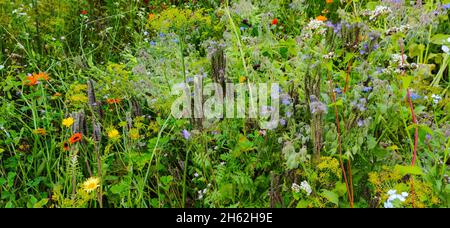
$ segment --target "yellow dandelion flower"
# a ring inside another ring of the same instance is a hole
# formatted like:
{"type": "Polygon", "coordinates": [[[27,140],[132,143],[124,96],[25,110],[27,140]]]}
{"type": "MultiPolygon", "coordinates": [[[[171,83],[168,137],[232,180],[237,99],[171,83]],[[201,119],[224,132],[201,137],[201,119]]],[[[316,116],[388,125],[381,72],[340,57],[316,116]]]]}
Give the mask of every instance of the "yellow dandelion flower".
{"type": "Polygon", "coordinates": [[[108,133],[108,137],[111,139],[118,139],[116,138],[120,137],[120,135],[119,131],[115,129],[111,129],[108,133]]]}
{"type": "Polygon", "coordinates": [[[68,128],[72,126],[74,123],[74,119],[71,117],[69,117],[67,118],[62,121],[62,125],[63,125],[68,128]]]}
{"type": "Polygon", "coordinates": [[[242,76],[239,78],[239,82],[242,83],[243,83],[248,79],[246,77],[242,76]]]}
{"type": "Polygon", "coordinates": [[[83,189],[87,192],[89,193],[95,190],[99,187],[100,181],[101,180],[97,177],[89,177],[83,184],[83,189]]]}

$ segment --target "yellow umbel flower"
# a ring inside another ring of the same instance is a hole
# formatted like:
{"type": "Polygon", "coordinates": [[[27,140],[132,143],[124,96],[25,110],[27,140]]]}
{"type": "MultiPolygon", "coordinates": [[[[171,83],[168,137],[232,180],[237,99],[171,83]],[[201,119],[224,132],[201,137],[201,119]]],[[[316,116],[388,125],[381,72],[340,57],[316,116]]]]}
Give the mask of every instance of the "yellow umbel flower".
{"type": "Polygon", "coordinates": [[[99,187],[100,181],[101,180],[97,177],[90,177],[90,178],[86,180],[83,184],[83,189],[87,192],[89,193],[95,190],[99,187]]]}
{"type": "Polygon", "coordinates": [[[130,129],[129,134],[131,139],[136,140],[140,138],[139,130],[135,128],[131,128],[133,129],[130,129]]]}
{"type": "Polygon", "coordinates": [[[63,125],[68,128],[72,126],[74,123],[74,119],[71,117],[67,117],[69,118],[63,119],[62,124],[63,125]]]}
{"type": "Polygon", "coordinates": [[[119,131],[115,129],[111,129],[108,133],[108,137],[111,139],[118,139],[116,138],[120,137],[120,135],[119,131]]]}

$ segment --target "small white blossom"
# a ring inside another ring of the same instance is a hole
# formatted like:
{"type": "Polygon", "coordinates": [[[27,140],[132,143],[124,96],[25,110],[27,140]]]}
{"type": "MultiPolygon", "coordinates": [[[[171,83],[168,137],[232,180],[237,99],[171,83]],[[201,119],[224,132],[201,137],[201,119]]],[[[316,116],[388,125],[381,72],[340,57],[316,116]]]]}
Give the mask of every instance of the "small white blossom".
{"type": "Polygon", "coordinates": [[[309,196],[312,192],[311,186],[309,185],[307,181],[303,181],[302,183],[301,181],[301,185],[300,188],[305,191],[306,191],[307,195],[309,196]]]}
{"type": "Polygon", "coordinates": [[[398,200],[402,202],[405,202],[408,195],[408,193],[406,192],[402,192],[401,194],[397,194],[397,190],[393,189],[391,191],[390,189],[387,193],[389,196],[387,200],[384,204],[384,207],[387,208],[394,208],[393,202],[396,200],[398,200]]]}
{"type": "Polygon", "coordinates": [[[0,70],[4,69],[4,65],[0,65],[0,70]]]}
{"type": "Polygon", "coordinates": [[[293,183],[291,187],[292,191],[296,193],[298,193],[301,189],[299,185],[295,183],[293,183]]]}
{"type": "Polygon", "coordinates": [[[450,48],[445,45],[443,45],[442,48],[443,52],[447,54],[450,54],[450,48]]]}
{"type": "Polygon", "coordinates": [[[376,19],[378,17],[382,15],[386,15],[392,13],[392,11],[389,7],[383,6],[379,6],[381,5],[377,6],[376,6],[375,10],[371,12],[370,18],[369,18],[371,21],[376,19]]]}
{"type": "Polygon", "coordinates": [[[442,97],[438,95],[433,94],[432,97],[434,104],[438,105],[437,104],[442,100],[442,97]]]}
{"type": "Polygon", "coordinates": [[[394,208],[391,202],[385,202],[384,204],[384,208],[394,208]]]}

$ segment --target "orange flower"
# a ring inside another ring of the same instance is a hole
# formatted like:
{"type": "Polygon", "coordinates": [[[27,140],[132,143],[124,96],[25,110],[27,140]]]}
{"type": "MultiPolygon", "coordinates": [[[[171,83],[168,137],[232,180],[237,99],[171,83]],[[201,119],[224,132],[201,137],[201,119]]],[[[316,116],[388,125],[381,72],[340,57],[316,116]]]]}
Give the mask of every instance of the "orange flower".
{"type": "Polygon", "coordinates": [[[326,0],[326,3],[329,4],[333,3],[333,0],[326,0]]]}
{"type": "Polygon", "coordinates": [[[47,75],[45,72],[41,72],[37,74],[33,74],[35,75],[35,78],[36,76],[38,80],[43,80],[48,81],[49,79],[48,73],[47,75]]]}
{"type": "Polygon", "coordinates": [[[28,83],[26,84],[29,86],[33,86],[38,84],[38,78],[37,78],[33,75],[29,75],[31,76],[27,76],[28,83]]]}
{"type": "Polygon", "coordinates": [[[109,104],[117,104],[121,102],[121,99],[119,98],[110,98],[105,101],[109,104]]]}
{"type": "Polygon", "coordinates": [[[324,16],[321,15],[317,17],[316,20],[322,21],[326,21],[328,19],[324,16]]]}
{"type": "Polygon", "coordinates": [[[27,84],[27,85],[32,86],[37,85],[39,81],[48,81],[49,79],[49,75],[43,72],[37,73],[39,74],[34,73],[31,75],[27,76],[28,83],[27,84]]]}
{"type": "Polygon", "coordinates": [[[88,11],[86,10],[82,10],[80,13],[80,14],[85,15],[89,14],[88,13],[88,11]]]}
{"type": "Polygon", "coordinates": [[[155,18],[155,14],[151,13],[148,15],[148,19],[151,20],[153,20],[155,18]]]}
{"type": "Polygon", "coordinates": [[[69,140],[70,144],[73,144],[82,140],[82,135],[81,133],[77,133],[75,134],[72,136],[71,136],[69,140]]]}

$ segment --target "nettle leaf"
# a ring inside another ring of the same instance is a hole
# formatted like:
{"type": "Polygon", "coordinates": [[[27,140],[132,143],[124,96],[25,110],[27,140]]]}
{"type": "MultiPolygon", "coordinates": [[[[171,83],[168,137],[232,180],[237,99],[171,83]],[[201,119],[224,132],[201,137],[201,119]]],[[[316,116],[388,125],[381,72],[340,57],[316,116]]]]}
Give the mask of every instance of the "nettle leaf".
{"type": "Polygon", "coordinates": [[[110,189],[113,194],[119,194],[119,196],[122,192],[123,193],[128,190],[130,186],[129,185],[130,183],[123,181],[118,184],[112,186],[111,189],[110,189]]]}
{"type": "Polygon", "coordinates": [[[335,193],[336,191],[339,196],[343,196],[347,193],[346,184],[342,182],[337,182],[335,188],[335,193]]]}
{"type": "Polygon", "coordinates": [[[428,134],[432,135],[434,134],[432,129],[431,128],[424,124],[421,124],[419,125],[420,129],[421,129],[428,133],[428,134]]]}
{"type": "Polygon", "coordinates": [[[321,195],[327,199],[329,201],[336,205],[340,204],[339,203],[339,198],[338,194],[337,194],[334,192],[327,190],[322,190],[322,191],[321,195]]]}
{"type": "Polygon", "coordinates": [[[409,174],[412,175],[423,175],[422,169],[418,166],[408,166],[396,165],[394,169],[396,169],[394,170],[404,176],[409,174]]]}
{"type": "Polygon", "coordinates": [[[286,142],[282,150],[285,159],[285,163],[288,169],[294,169],[298,168],[299,164],[306,161],[311,157],[307,154],[307,152],[306,148],[302,148],[299,152],[296,152],[294,145],[290,142],[286,142]]]}
{"type": "Polygon", "coordinates": [[[419,115],[424,112],[425,109],[426,111],[426,107],[421,105],[419,106],[417,106],[414,110],[416,115],[419,115]]]}
{"type": "Polygon", "coordinates": [[[404,78],[403,76],[402,82],[403,88],[409,88],[409,86],[411,83],[413,79],[413,77],[411,76],[405,76],[404,78]]]}
{"type": "Polygon", "coordinates": [[[450,37],[450,35],[446,34],[438,34],[434,35],[431,39],[431,43],[439,45],[449,44],[450,42],[448,40],[450,37]]]}
{"type": "Polygon", "coordinates": [[[422,55],[422,54],[425,49],[425,45],[421,44],[417,44],[413,43],[415,44],[411,44],[409,48],[409,55],[410,57],[414,57],[422,55]]]}

